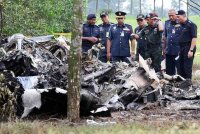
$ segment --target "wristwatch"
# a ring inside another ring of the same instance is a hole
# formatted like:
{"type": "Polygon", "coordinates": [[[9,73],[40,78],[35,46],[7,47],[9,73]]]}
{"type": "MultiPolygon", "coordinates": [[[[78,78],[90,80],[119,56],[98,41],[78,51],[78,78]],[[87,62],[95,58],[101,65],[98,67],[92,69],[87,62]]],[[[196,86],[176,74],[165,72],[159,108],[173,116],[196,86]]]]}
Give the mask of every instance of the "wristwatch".
{"type": "Polygon", "coordinates": [[[194,50],[190,50],[190,52],[194,52],[194,50]]]}

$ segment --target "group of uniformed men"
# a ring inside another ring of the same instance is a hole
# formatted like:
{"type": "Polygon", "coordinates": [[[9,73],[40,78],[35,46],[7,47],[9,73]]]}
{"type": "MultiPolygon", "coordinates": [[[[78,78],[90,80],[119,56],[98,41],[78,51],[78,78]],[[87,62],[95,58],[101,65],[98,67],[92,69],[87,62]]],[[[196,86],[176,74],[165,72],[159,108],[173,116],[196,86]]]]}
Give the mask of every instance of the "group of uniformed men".
{"type": "Polygon", "coordinates": [[[83,26],[82,47],[82,51],[86,52],[91,49],[94,44],[100,43],[106,48],[100,50],[99,60],[103,62],[111,61],[113,63],[121,61],[129,63],[128,57],[138,60],[139,54],[145,59],[152,58],[152,66],[155,70],[157,72],[161,71],[161,61],[164,57],[166,60],[166,73],[170,75],[178,74],[187,79],[191,81],[192,75],[192,68],[194,56],[196,49],[197,30],[197,26],[192,22],[188,20],[186,14],[184,10],[179,10],[177,13],[174,9],[170,9],[168,13],[169,19],[163,24],[158,16],[158,14],[154,12],[150,13],[145,16],[142,14],[137,15],[137,18],[136,18],[138,25],[133,32],[133,30],[131,25],[124,23],[126,13],[121,11],[116,12],[116,17],[117,23],[115,24],[110,22],[109,19],[108,13],[104,12],[100,13],[100,17],[103,23],[99,25],[95,25],[96,21],[96,14],[89,14],[87,17],[87,22],[83,26]],[[135,39],[137,42],[137,48],[135,53],[135,39]],[[162,46],[162,41],[164,42],[162,46]]]}

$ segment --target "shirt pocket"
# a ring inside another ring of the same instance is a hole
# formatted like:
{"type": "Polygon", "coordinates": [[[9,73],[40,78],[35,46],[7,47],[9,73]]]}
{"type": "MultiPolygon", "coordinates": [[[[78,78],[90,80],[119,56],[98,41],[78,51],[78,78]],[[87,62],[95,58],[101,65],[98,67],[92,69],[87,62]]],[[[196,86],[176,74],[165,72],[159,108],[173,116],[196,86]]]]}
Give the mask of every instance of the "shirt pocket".
{"type": "Polygon", "coordinates": [[[98,37],[100,33],[99,34],[99,29],[95,28],[93,31],[93,36],[98,37]]]}
{"type": "Polygon", "coordinates": [[[83,28],[83,36],[89,37],[90,35],[90,29],[88,28],[83,28]]]}

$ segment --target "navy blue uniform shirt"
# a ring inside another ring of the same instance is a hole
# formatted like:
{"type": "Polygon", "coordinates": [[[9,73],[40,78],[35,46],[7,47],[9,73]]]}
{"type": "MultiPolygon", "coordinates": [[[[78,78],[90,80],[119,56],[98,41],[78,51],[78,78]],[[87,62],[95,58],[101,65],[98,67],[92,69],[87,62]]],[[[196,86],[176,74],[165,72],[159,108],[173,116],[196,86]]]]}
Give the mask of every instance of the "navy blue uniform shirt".
{"type": "Polygon", "coordinates": [[[106,56],[106,52],[107,44],[106,46],[107,43],[108,33],[111,25],[113,25],[113,23],[110,23],[106,24],[102,24],[98,25],[100,29],[100,32],[101,44],[106,48],[100,52],[100,56],[106,56]]]}
{"type": "MultiPolygon", "coordinates": [[[[89,25],[88,23],[84,23],[86,24],[83,24],[83,37],[93,37],[100,38],[100,30],[98,26],[96,25],[89,25]]],[[[96,43],[93,43],[89,41],[85,40],[82,40],[82,50],[83,52],[87,52],[88,50],[92,48],[92,46],[96,43]]]]}
{"type": "Polygon", "coordinates": [[[177,21],[173,21],[167,20],[165,23],[165,31],[164,29],[165,33],[164,34],[166,38],[166,54],[171,55],[178,55],[180,49],[179,42],[179,37],[181,33],[181,26],[177,21]]]}
{"type": "Polygon", "coordinates": [[[132,40],[131,34],[133,33],[132,26],[128,24],[124,24],[121,26],[117,25],[119,24],[115,24],[110,27],[108,39],[111,41],[111,55],[114,56],[118,56],[129,57],[130,55],[130,45],[129,41],[132,40]]]}
{"type": "Polygon", "coordinates": [[[195,24],[189,20],[185,20],[187,21],[183,24],[181,24],[182,28],[181,34],[180,34],[179,38],[179,42],[182,47],[184,44],[191,45],[192,38],[197,38],[197,28],[196,24],[195,24]]]}

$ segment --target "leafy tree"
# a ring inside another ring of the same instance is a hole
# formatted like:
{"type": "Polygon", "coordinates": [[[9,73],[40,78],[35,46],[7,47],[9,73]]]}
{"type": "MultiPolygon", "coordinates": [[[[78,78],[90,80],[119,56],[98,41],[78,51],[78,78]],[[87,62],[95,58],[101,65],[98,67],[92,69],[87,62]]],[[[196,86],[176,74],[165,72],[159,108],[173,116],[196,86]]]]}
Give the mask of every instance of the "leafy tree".
{"type": "Polygon", "coordinates": [[[179,10],[179,0],[172,0],[171,3],[172,8],[176,10],[179,10]]]}
{"type": "Polygon", "coordinates": [[[73,0],[58,0],[60,1],[52,0],[11,0],[4,0],[3,3],[3,14],[4,24],[3,33],[9,35],[16,33],[22,33],[28,35],[36,35],[47,34],[51,33],[56,32],[70,31],[72,23],[71,24],[72,4],[73,0]]]}

